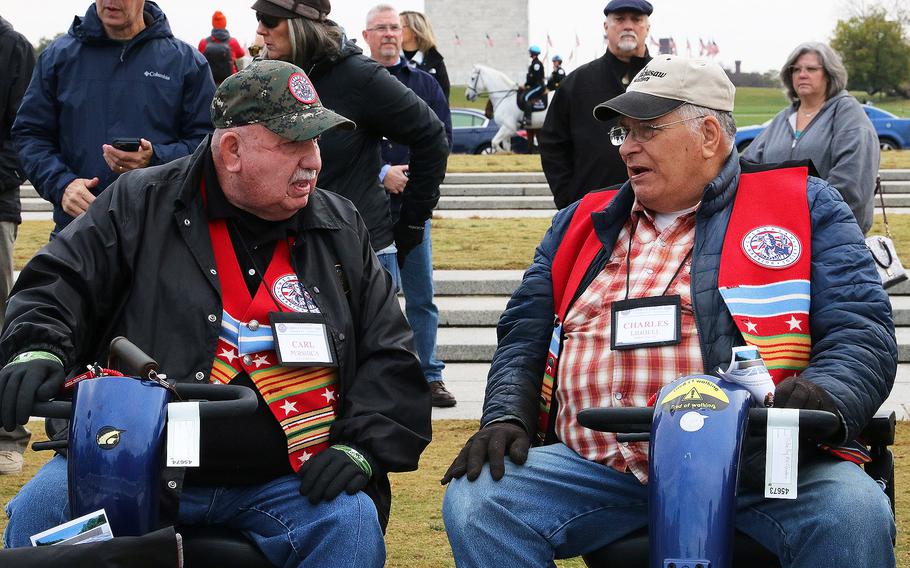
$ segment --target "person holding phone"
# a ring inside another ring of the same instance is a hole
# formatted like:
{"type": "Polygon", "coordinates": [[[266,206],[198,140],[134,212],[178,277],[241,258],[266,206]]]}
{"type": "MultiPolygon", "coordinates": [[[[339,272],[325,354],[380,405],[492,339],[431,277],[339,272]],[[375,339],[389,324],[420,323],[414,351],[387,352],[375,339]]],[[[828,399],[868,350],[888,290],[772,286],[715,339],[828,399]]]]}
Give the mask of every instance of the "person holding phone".
{"type": "Polygon", "coordinates": [[[89,207],[96,195],[127,171],[168,162],[191,153],[213,129],[207,109],[216,90],[206,60],[195,48],[173,37],[166,16],[156,4],[142,0],[95,0],[83,17],[76,17],[68,33],[51,43],[39,59],[11,132],[24,172],[42,196],[53,204],[55,226],[51,238],[89,207]]]}

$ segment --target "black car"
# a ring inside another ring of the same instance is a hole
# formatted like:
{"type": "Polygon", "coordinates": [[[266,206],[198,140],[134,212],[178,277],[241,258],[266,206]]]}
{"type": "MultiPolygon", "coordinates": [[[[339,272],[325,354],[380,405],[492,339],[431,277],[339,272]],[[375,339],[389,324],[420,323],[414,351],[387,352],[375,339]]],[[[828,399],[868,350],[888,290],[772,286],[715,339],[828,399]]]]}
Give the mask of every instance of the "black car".
{"type": "MultiPolygon", "coordinates": [[[[451,108],[451,115],[453,138],[452,153],[483,154],[493,153],[491,142],[500,127],[494,120],[486,118],[483,112],[477,109],[467,108],[451,108]]],[[[525,131],[520,131],[511,140],[512,152],[519,153],[527,153],[527,141],[522,135],[525,131]]]]}

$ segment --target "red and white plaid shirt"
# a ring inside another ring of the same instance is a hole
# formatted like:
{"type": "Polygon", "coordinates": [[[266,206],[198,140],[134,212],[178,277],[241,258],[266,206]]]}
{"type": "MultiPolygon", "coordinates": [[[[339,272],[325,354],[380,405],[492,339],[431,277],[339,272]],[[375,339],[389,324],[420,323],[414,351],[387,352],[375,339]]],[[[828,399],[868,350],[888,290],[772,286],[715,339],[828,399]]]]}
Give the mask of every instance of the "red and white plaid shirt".
{"type": "Polygon", "coordinates": [[[649,398],[665,384],[683,375],[703,372],[703,361],[693,314],[690,289],[691,256],[672,282],[673,276],[693,247],[695,232],[695,211],[683,214],[661,232],[655,225],[653,216],[636,202],[616,241],[610,261],[571,307],[563,323],[564,342],[559,360],[557,397],[559,405],[555,431],[562,441],[584,458],[608,465],[619,471],[631,471],[645,484],[648,476],[648,443],[618,444],[614,435],[590,430],[578,424],[576,414],[584,408],[620,406],[645,406],[649,398]],[[629,299],[661,296],[669,285],[666,295],[681,295],[681,342],[675,345],[614,351],[610,349],[612,302],[626,298],[626,259],[630,235],[635,223],[630,264],[629,299]]]}

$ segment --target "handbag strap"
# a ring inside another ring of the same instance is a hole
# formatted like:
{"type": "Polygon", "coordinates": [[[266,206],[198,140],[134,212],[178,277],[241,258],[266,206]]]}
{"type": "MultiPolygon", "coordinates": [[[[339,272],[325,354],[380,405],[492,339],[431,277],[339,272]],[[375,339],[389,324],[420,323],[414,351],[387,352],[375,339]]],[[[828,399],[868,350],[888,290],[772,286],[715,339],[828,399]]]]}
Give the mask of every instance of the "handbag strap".
{"type": "Polygon", "coordinates": [[[876,183],[875,192],[879,195],[885,231],[886,236],[890,239],[892,239],[889,224],[887,218],[883,195],[883,191],[881,185],[881,180],[880,175],[876,177],[876,183]]]}

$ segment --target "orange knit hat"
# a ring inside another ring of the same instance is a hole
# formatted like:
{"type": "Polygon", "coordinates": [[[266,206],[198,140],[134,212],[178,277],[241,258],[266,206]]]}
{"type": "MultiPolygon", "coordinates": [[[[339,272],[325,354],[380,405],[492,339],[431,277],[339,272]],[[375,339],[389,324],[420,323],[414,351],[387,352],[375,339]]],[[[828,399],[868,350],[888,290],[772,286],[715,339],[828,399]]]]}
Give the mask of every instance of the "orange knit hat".
{"type": "Polygon", "coordinates": [[[215,29],[226,29],[226,18],[224,14],[220,11],[215,11],[212,17],[212,27],[215,29]]]}

